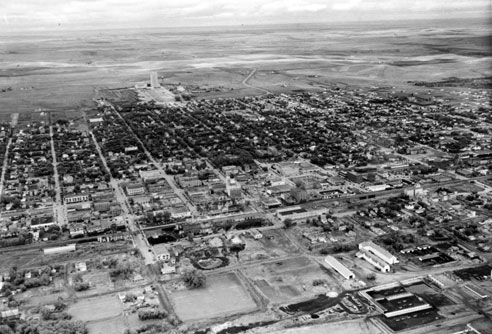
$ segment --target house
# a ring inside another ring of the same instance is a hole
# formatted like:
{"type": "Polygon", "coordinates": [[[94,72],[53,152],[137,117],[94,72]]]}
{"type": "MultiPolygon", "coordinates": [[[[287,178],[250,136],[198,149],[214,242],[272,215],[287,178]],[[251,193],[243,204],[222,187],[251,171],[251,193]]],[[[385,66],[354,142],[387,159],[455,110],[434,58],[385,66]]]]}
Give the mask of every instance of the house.
{"type": "Polygon", "coordinates": [[[176,272],[176,268],[175,264],[169,263],[164,263],[160,270],[162,275],[171,274],[175,274],[176,272]]]}
{"type": "Polygon", "coordinates": [[[75,270],[78,272],[83,272],[87,271],[87,266],[86,262],[80,262],[75,264],[75,270]]]}
{"type": "Polygon", "coordinates": [[[254,238],[254,239],[258,240],[263,238],[263,234],[258,230],[256,230],[252,232],[252,234],[254,238]]]}

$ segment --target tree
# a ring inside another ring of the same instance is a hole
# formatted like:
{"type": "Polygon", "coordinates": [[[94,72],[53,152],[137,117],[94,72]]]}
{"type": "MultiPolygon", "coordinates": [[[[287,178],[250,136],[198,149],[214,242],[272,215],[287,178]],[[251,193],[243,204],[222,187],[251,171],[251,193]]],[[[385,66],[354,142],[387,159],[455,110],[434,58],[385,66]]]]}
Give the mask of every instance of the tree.
{"type": "Polygon", "coordinates": [[[84,291],[89,289],[90,287],[90,283],[88,282],[76,282],[74,286],[74,290],[77,291],[84,291]]]}
{"type": "Polygon", "coordinates": [[[67,306],[68,305],[63,302],[63,298],[60,297],[54,304],[55,310],[56,312],[60,312],[66,309],[67,306]]]}
{"type": "Polygon", "coordinates": [[[14,334],[14,332],[9,326],[5,325],[1,325],[0,328],[0,334],[14,334]]]}
{"type": "Polygon", "coordinates": [[[284,220],[284,225],[286,229],[288,229],[292,227],[293,225],[294,227],[294,224],[292,220],[293,219],[288,218],[284,220]]]}
{"type": "Polygon", "coordinates": [[[204,274],[203,273],[196,270],[190,270],[192,271],[188,271],[183,274],[183,279],[186,285],[191,289],[204,287],[206,283],[206,278],[204,274]]]}

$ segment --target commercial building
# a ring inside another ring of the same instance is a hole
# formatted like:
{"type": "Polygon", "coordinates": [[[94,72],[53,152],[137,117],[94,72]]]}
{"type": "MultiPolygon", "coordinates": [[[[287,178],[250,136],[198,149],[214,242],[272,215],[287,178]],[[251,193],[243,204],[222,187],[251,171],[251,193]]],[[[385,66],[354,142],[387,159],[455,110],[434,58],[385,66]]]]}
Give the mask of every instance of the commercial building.
{"type": "Polygon", "coordinates": [[[226,191],[229,197],[232,198],[240,198],[242,197],[241,186],[235,179],[230,179],[232,178],[227,177],[226,182],[226,191]]]}
{"type": "Polygon", "coordinates": [[[65,204],[76,203],[81,202],[88,201],[89,197],[87,194],[75,194],[73,195],[69,195],[65,196],[64,200],[65,204]]]}
{"type": "Polygon", "coordinates": [[[166,245],[160,244],[158,244],[153,246],[153,250],[157,260],[160,261],[168,261],[171,259],[171,255],[166,245]]]}
{"type": "Polygon", "coordinates": [[[129,196],[131,196],[140,195],[145,193],[145,187],[142,183],[138,182],[134,182],[126,185],[126,191],[129,196]]]}
{"type": "Polygon", "coordinates": [[[308,201],[309,196],[306,190],[301,188],[295,188],[291,189],[291,196],[298,202],[308,201]]]}
{"type": "Polygon", "coordinates": [[[285,221],[286,219],[290,219],[294,221],[305,221],[305,220],[319,217],[321,215],[328,213],[329,210],[325,208],[315,209],[310,210],[303,208],[300,206],[296,206],[292,207],[284,208],[276,210],[277,217],[282,221],[285,221]]]}

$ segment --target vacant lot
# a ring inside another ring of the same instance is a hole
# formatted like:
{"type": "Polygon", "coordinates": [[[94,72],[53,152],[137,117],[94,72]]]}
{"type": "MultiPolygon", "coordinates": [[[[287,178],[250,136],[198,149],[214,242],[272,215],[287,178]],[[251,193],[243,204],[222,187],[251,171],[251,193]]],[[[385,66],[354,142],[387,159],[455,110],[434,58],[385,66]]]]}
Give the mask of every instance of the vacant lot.
{"type": "Polygon", "coordinates": [[[248,268],[245,274],[252,279],[265,296],[275,303],[282,303],[292,301],[293,298],[300,298],[312,296],[330,291],[339,291],[339,286],[326,270],[321,269],[320,265],[305,257],[296,257],[292,259],[273,261],[253,267],[248,268]],[[313,281],[318,281],[322,284],[313,285],[313,281]]]}
{"type": "Polygon", "coordinates": [[[15,252],[1,253],[0,256],[1,259],[0,264],[0,272],[7,272],[14,266],[20,269],[40,266],[42,263],[42,254],[36,250],[37,251],[15,252]]]}
{"type": "Polygon", "coordinates": [[[239,280],[236,274],[230,273],[211,277],[208,277],[206,288],[190,290],[183,290],[171,292],[170,296],[174,305],[176,313],[180,319],[184,321],[197,320],[205,318],[211,318],[244,312],[253,311],[257,306],[239,280]]]}
{"type": "MultiPolygon", "coordinates": [[[[74,304],[69,307],[68,312],[73,316],[75,320],[86,321],[86,322],[103,320],[118,316],[123,311],[123,307],[116,294],[112,294],[110,295],[100,296],[83,299],[74,304]]],[[[112,333],[111,331],[106,333],[112,333]]]]}
{"type": "Polygon", "coordinates": [[[244,262],[247,261],[252,261],[260,259],[271,259],[299,253],[299,251],[296,246],[291,243],[282,230],[276,229],[262,231],[263,238],[257,240],[252,237],[245,238],[246,244],[245,250],[240,253],[240,261],[244,262]]]}
{"type": "Polygon", "coordinates": [[[85,296],[100,293],[108,292],[114,289],[114,285],[109,276],[109,272],[99,271],[95,271],[91,272],[83,273],[82,277],[83,281],[91,284],[91,288],[89,290],[81,291],[77,292],[77,296],[85,296]]]}
{"type": "Polygon", "coordinates": [[[90,334],[100,334],[119,333],[123,333],[127,327],[123,321],[122,317],[118,317],[113,319],[105,320],[94,322],[87,324],[88,329],[90,334]]]}

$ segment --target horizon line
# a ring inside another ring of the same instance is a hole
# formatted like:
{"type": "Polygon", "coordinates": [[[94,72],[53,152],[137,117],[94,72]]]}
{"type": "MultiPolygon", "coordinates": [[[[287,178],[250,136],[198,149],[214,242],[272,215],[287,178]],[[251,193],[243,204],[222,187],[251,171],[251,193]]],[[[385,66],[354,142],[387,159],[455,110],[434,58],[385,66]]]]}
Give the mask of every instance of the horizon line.
{"type": "Polygon", "coordinates": [[[112,31],[133,29],[135,30],[158,29],[168,30],[179,29],[212,29],[228,27],[233,28],[246,28],[263,27],[286,26],[301,26],[324,25],[332,25],[336,26],[368,24],[375,23],[384,24],[384,22],[394,22],[407,23],[417,21],[463,21],[475,19],[480,19],[483,21],[476,23],[492,23],[492,17],[488,16],[471,15],[466,17],[436,17],[432,18],[428,17],[411,17],[406,19],[392,18],[376,19],[339,21],[325,22],[327,21],[295,22],[273,22],[251,23],[243,23],[233,24],[229,23],[208,25],[204,24],[190,25],[147,26],[145,27],[137,25],[125,27],[121,26],[117,27],[115,26],[104,28],[77,27],[66,29],[37,29],[7,30],[0,31],[0,35],[25,34],[48,33],[90,32],[97,31],[112,31]]]}

